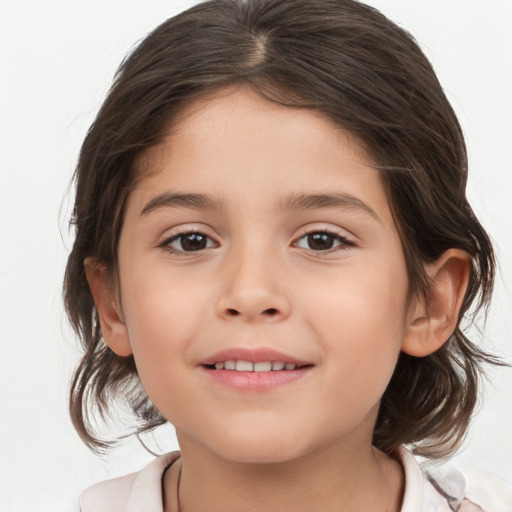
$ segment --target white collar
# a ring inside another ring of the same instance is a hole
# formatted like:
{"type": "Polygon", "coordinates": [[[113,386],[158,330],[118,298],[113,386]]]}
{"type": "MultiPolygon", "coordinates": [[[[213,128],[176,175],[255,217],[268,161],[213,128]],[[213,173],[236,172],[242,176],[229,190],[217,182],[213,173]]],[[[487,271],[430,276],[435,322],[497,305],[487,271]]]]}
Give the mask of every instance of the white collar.
{"type": "MultiPolygon", "coordinates": [[[[433,471],[423,471],[410,451],[401,446],[398,452],[399,460],[404,470],[405,486],[401,512],[449,512],[453,510],[448,503],[452,503],[458,508],[462,501],[474,507],[477,502],[480,507],[473,510],[486,510],[490,512],[512,512],[512,488],[507,483],[490,473],[480,470],[466,471],[464,475],[458,471],[444,465],[433,471]]],[[[178,452],[172,452],[156,458],[139,472],[98,483],[84,491],[80,497],[80,507],[82,512],[163,512],[162,487],[162,479],[166,469],[181,456],[178,452]]]]}

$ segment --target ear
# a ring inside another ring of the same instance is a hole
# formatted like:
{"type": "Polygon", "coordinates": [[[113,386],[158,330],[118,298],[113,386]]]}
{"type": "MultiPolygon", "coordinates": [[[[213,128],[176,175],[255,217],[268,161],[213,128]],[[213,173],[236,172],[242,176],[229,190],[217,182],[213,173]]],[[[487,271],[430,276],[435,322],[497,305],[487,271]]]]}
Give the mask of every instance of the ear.
{"type": "Polygon", "coordinates": [[[467,289],[470,272],[471,261],[469,256],[465,251],[458,249],[449,249],[437,260],[425,268],[430,281],[431,289],[426,303],[418,298],[411,307],[402,345],[402,351],[412,356],[423,357],[433,353],[443,345],[453,333],[456,327],[460,311],[467,289]]]}
{"type": "Polygon", "coordinates": [[[106,265],[92,258],[85,258],[84,265],[87,279],[99,316],[102,333],[104,339],[107,345],[119,356],[129,356],[132,352],[127,330],[119,303],[115,293],[113,287],[106,265]]]}

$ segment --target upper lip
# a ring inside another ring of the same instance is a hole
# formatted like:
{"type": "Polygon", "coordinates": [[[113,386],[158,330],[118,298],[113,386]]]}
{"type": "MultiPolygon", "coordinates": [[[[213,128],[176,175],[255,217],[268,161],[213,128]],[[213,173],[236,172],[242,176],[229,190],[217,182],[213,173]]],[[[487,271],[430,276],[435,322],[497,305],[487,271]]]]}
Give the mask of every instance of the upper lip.
{"type": "Polygon", "coordinates": [[[259,362],[277,362],[292,363],[298,366],[303,366],[313,364],[310,362],[301,360],[274,349],[264,347],[258,348],[232,347],[232,348],[221,350],[206,358],[199,363],[202,365],[213,365],[218,362],[222,362],[232,360],[238,361],[259,362]]]}

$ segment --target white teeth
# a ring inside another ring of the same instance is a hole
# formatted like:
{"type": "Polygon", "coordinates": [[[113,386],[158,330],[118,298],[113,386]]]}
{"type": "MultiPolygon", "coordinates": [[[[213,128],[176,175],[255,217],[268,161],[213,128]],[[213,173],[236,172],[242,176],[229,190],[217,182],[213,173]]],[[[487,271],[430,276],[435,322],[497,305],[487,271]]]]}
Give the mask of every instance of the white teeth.
{"type": "Polygon", "coordinates": [[[272,363],[268,362],[256,362],[258,363],[254,363],[254,371],[257,372],[264,372],[272,370],[272,363]]]}
{"type": "Polygon", "coordinates": [[[223,362],[217,362],[214,366],[216,370],[225,370],[245,372],[266,372],[270,371],[293,370],[297,369],[297,365],[293,363],[286,363],[282,361],[268,362],[257,362],[253,363],[249,361],[239,360],[228,360],[223,362]]]}
{"type": "Polygon", "coordinates": [[[247,372],[252,372],[254,368],[253,369],[253,364],[252,362],[244,361],[236,361],[236,368],[235,366],[236,371],[247,372]]]}
{"type": "Polygon", "coordinates": [[[225,369],[228,370],[234,370],[236,369],[236,365],[235,361],[231,360],[227,360],[229,361],[225,361],[224,366],[225,369]]]}

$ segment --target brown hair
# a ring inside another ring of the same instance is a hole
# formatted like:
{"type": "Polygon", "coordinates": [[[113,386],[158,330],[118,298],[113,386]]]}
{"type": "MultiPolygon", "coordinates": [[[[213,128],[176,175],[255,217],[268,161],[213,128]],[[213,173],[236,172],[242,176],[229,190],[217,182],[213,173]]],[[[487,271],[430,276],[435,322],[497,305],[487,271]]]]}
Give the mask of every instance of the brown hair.
{"type": "Polygon", "coordinates": [[[491,242],[466,201],[467,157],[461,128],[431,66],[412,36],[370,7],[353,0],[209,0],[165,21],[140,43],[119,68],[112,87],[83,144],[75,175],[76,199],[72,221],[77,235],[67,264],[64,287],[65,304],[71,323],[82,340],[84,353],[71,385],[70,408],[73,423],[87,446],[99,451],[110,444],[96,437],[92,413],[96,409],[105,419],[117,398],[122,397],[139,419],[139,432],[150,430],[166,421],[149,401],[140,383],[132,356],[118,357],[104,343],[94,303],[85,275],[84,259],[91,256],[105,263],[115,279],[117,248],[125,201],[140,175],[136,162],[144,150],[156,144],[169,121],[193,99],[229,86],[248,86],[271,101],[294,107],[315,109],[357,136],[379,166],[402,241],[408,268],[411,294],[429,294],[424,264],[435,260],[449,248],[461,248],[473,258],[470,280],[456,331],[440,350],[422,359],[402,354],[382,401],[374,436],[374,445],[392,455],[400,444],[414,444],[417,453],[433,457],[445,456],[454,451],[462,441],[477,400],[477,389],[483,363],[498,363],[469,340],[460,329],[460,321],[472,306],[474,313],[488,303],[492,289],[495,265],[491,242]]]}

